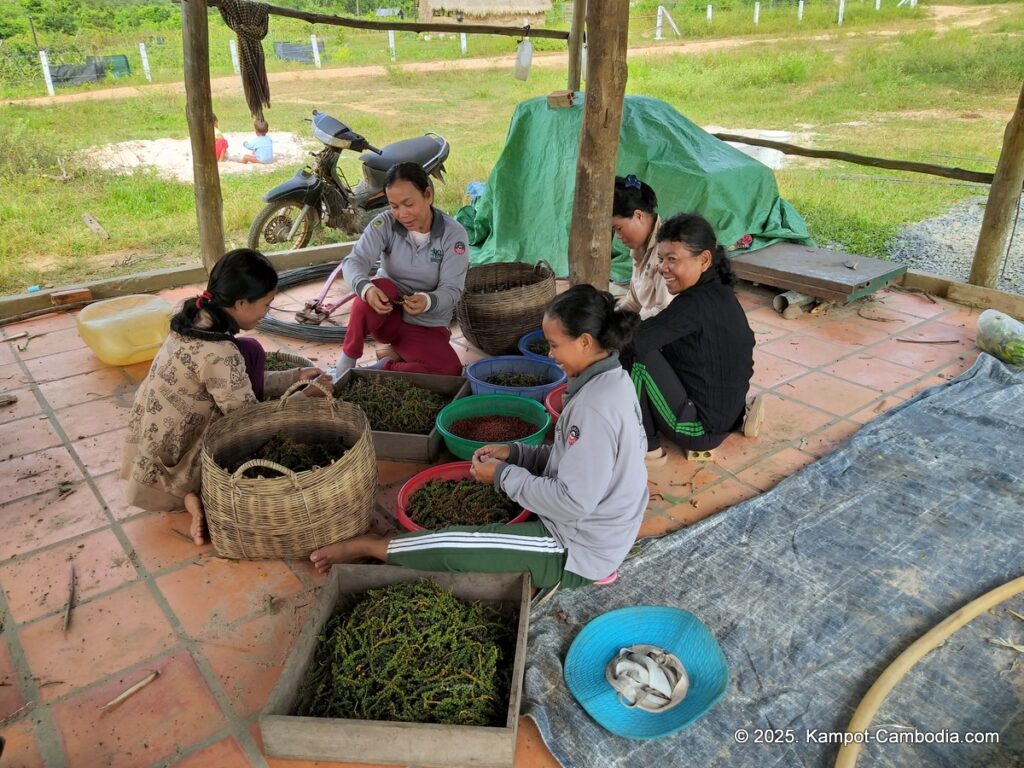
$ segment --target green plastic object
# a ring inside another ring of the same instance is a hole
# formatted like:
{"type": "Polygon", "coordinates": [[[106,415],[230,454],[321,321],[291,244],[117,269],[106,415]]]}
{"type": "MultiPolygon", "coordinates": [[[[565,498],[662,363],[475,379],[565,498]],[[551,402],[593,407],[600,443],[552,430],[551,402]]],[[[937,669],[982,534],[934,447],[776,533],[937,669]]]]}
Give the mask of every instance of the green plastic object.
{"type": "MultiPolygon", "coordinates": [[[[680,212],[698,212],[711,222],[723,247],[729,248],[747,233],[754,240],[745,253],[784,240],[814,246],[802,217],[780,195],[771,169],[701,129],[664,101],[631,94],[625,98],[617,163],[617,175],[633,174],[654,187],[663,219],[680,212]]],[[[544,96],[519,103],[512,118],[504,148],[493,168],[481,196],[474,205],[461,208],[456,217],[469,232],[472,264],[513,261],[533,264],[545,258],[560,277],[568,274],[568,247],[583,101],[571,108],[550,109],[544,96]]],[[[631,268],[627,250],[616,237],[613,241],[612,279],[629,280],[631,268]]]]}
{"type": "Polygon", "coordinates": [[[514,441],[532,445],[539,445],[543,443],[545,435],[551,424],[551,417],[546,411],[542,403],[528,398],[510,395],[474,395],[453,401],[438,413],[436,424],[448,450],[457,457],[464,460],[470,460],[475,450],[489,443],[470,440],[452,434],[448,429],[451,424],[461,419],[496,415],[517,417],[536,425],[538,430],[527,437],[514,441]]]}

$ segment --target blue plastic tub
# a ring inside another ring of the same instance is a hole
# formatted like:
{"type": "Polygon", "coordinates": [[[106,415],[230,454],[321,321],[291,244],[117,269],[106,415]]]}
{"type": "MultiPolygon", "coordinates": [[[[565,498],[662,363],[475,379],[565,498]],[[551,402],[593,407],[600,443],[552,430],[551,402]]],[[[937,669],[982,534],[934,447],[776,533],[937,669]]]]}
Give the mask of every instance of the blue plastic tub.
{"type": "Polygon", "coordinates": [[[556,363],[530,359],[516,355],[485,358],[467,366],[465,375],[469,381],[473,394],[493,394],[514,395],[529,398],[543,403],[544,399],[551,390],[566,381],[566,374],[556,363]],[[534,387],[508,387],[487,383],[489,376],[501,373],[527,374],[545,377],[549,383],[534,387]]]}
{"type": "Polygon", "coordinates": [[[530,345],[545,339],[542,328],[530,332],[521,337],[518,342],[517,346],[521,354],[529,359],[547,362],[554,363],[553,358],[530,351],[530,345]]]}

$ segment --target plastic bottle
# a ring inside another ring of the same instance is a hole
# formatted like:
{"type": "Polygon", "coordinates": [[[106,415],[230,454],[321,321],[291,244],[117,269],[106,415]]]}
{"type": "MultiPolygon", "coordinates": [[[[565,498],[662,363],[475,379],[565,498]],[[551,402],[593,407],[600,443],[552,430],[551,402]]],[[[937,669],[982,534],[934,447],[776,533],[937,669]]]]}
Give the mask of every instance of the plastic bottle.
{"type": "Polygon", "coordinates": [[[101,361],[109,365],[129,365],[153,359],[168,334],[170,318],[175,312],[174,308],[159,296],[145,295],[130,295],[97,302],[86,307],[78,314],[77,325],[79,335],[101,361]]]}
{"type": "Polygon", "coordinates": [[[977,326],[977,344],[979,348],[1009,364],[1020,366],[1024,366],[1024,324],[999,311],[987,309],[980,315],[977,326]]]}
{"type": "Polygon", "coordinates": [[[518,44],[517,54],[514,69],[514,77],[519,80],[526,81],[529,77],[532,61],[533,46],[529,38],[525,38],[518,44]]]}

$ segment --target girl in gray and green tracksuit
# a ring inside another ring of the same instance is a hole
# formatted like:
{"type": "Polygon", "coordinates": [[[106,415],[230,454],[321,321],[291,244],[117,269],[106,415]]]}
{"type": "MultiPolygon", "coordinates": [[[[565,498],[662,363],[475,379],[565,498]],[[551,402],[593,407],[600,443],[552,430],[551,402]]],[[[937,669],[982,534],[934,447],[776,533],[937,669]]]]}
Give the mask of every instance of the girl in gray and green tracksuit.
{"type": "Polygon", "coordinates": [[[600,580],[615,572],[635,541],[649,497],[645,462],[646,442],[634,386],[618,360],[618,352],[639,320],[636,314],[616,309],[612,295],[581,284],[556,297],[547,307],[542,325],[552,356],[570,377],[552,446],[488,445],[475,452],[471,474],[479,481],[491,483],[536,516],[538,520],[516,525],[453,526],[430,532],[400,534],[394,537],[364,535],[317,550],[310,556],[319,571],[326,572],[333,563],[353,561],[367,557],[423,570],[466,572],[530,572],[534,585],[576,587],[600,580]]]}

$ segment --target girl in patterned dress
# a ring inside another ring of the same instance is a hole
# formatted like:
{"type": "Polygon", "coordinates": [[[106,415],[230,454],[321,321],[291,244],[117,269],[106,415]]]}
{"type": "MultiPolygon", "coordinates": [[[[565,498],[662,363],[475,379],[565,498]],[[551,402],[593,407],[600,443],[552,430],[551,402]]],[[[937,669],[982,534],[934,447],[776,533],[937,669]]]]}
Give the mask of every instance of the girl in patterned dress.
{"type": "Polygon", "coordinates": [[[187,510],[192,516],[190,535],[197,546],[205,540],[205,523],[200,497],[200,455],[202,438],[209,425],[227,413],[260,400],[278,397],[294,382],[321,376],[317,367],[265,372],[265,351],[256,339],[236,336],[241,330],[252,330],[265,315],[276,294],[278,276],[272,264],[258,250],[240,249],[227,253],[212,269],[207,288],[198,297],[186,299],[180,311],[171,319],[171,332],[154,359],[148,375],[137,391],[131,413],[121,475],[127,481],[126,500],[132,505],[155,511],[187,510]]]}

